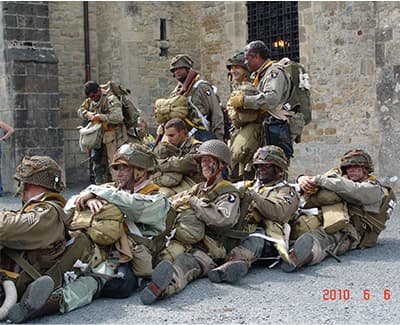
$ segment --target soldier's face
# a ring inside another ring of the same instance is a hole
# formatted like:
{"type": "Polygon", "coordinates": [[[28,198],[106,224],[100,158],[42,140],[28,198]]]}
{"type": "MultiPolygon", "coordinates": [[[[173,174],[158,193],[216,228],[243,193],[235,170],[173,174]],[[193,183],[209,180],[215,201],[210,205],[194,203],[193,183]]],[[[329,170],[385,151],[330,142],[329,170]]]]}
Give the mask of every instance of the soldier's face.
{"type": "Polygon", "coordinates": [[[119,164],[115,166],[114,167],[115,173],[119,187],[119,188],[124,189],[129,189],[134,180],[134,169],[132,166],[128,166],[123,164],[119,164]]]}
{"type": "Polygon", "coordinates": [[[217,159],[212,156],[205,156],[201,158],[201,168],[203,176],[208,180],[217,174],[219,170],[219,163],[217,159]]]}
{"type": "Polygon", "coordinates": [[[248,67],[250,72],[254,72],[258,70],[262,63],[262,61],[260,64],[260,56],[257,54],[253,54],[245,52],[244,58],[244,62],[248,67]]]}
{"type": "Polygon", "coordinates": [[[178,147],[184,142],[186,138],[186,134],[185,130],[181,130],[179,131],[175,128],[173,127],[171,127],[165,130],[165,135],[167,139],[167,142],[178,147]]]}
{"type": "Polygon", "coordinates": [[[240,83],[247,80],[248,78],[248,71],[241,66],[233,65],[232,67],[231,65],[230,72],[232,76],[233,80],[234,81],[240,83]]]}
{"type": "Polygon", "coordinates": [[[179,67],[173,70],[173,74],[174,78],[178,80],[179,82],[183,83],[185,81],[189,71],[190,70],[186,67],[179,67]]]}
{"type": "Polygon", "coordinates": [[[278,176],[277,173],[277,171],[274,165],[272,164],[259,164],[261,165],[257,165],[256,176],[256,177],[264,183],[269,183],[276,180],[278,176]]]}
{"type": "Polygon", "coordinates": [[[351,165],[346,168],[346,174],[350,180],[354,181],[355,182],[360,182],[364,180],[366,178],[367,174],[365,167],[357,165],[351,165]]]}
{"type": "Polygon", "coordinates": [[[94,101],[96,102],[100,99],[101,95],[101,90],[99,87],[95,92],[91,92],[88,94],[88,98],[89,98],[94,101]]]}

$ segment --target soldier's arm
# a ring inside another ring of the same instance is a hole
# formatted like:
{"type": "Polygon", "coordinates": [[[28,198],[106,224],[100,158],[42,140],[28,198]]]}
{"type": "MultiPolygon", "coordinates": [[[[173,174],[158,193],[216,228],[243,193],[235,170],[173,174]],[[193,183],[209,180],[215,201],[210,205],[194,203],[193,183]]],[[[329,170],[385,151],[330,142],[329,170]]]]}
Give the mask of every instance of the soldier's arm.
{"type": "Polygon", "coordinates": [[[290,85],[290,81],[288,77],[285,72],[278,68],[275,68],[270,70],[265,78],[267,78],[262,90],[257,95],[249,96],[244,96],[244,103],[243,107],[246,109],[258,110],[269,109],[271,110],[276,109],[281,109],[282,105],[288,100],[290,85]]]}
{"type": "Polygon", "coordinates": [[[253,193],[253,199],[255,203],[256,208],[262,215],[265,219],[283,224],[289,222],[299,205],[299,197],[295,189],[288,187],[282,187],[277,191],[273,191],[268,197],[264,197],[257,193],[253,193]]]}
{"type": "Polygon", "coordinates": [[[158,165],[158,169],[162,172],[178,172],[185,175],[189,175],[189,174],[197,172],[198,166],[192,155],[187,155],[181,158],[176,157],[172,157],[166,160],[164,160],[158,165]]]}
{"type": "Polygon", "coordinates": [[[109,112],[107,113],[102,113],[98,114],[102,122],[104,122],[114,124],[119,124],[123,122],[124,118],[123,116],[122,105],[121,103],[116,96],[113,95],[106,98],[109,112]]]}
{"type": "Polygon", "coordinates": [[[192,207],[198,214],[198,218],[203,221],[206,225],[224,228],[225,227],[233,227],[239,219],[240,213],[240,201],[239,197],[237,193],[228,193],[220,196],[215,202],[209,203],[205,202],[198,198],[194,196],[189,197],[189,202],[192,207]]]}
{"type": "Polygon", "coordinates": [[[94,194],[98,197],[116,205],[125,215],[128,220],[135,223],[140,223],[148,225],[155,229],[165,230],[165,219],[170,206],[168,199],[163,194],[147,195],[136,193],[131,193],[113,188],[94,185],[90,185],[87,190],[94,194]]]}
{"type": "Polygon", "coordinates": [[[90,100],[91,99],[87,98],[85,100],[77,110],[77,116],[83,120],[87,120],[86,114],[89,110],[90,104],[90,100]]]}
{"type": "Polygon", "coordinates": [[[313,178],[317,185],[332,191],[334,192],[346,201],[355,204],[362,205],[369,208],[371,212],[378,212],[384,195],[381,185],[377,182],[368,181],[360,182],[355,182],[341,176],[337,175],[326,176],[322,175],[318,175],[313,178]]]}
{"type": "Polygon", "coordinates": [[[192,102],[198,107],[202,113],[207,115],[207,119],[211,122],[211,131],[215,134],[216,138],[223,141],[224,137],[224,122],[223,113],[218,101],[217,97],[214,92],[210,85],[205,83],[201,83],[196,90],[193,95],[192,102]]]}

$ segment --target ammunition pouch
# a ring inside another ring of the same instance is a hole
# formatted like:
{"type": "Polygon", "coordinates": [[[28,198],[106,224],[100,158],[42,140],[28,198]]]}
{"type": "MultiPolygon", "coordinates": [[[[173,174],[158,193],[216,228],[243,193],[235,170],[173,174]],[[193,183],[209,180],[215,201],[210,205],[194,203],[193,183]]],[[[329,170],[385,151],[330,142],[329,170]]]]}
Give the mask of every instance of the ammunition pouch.
{"type": "Polygon", "coordinates": [[[323,218],[323,229],[329,234],[333,234],[345,228],[349,222],[350,218],[347,209],[347,205],[343,203],[338,203],[333,205],[323,206],[321,207],[323,218]]]}

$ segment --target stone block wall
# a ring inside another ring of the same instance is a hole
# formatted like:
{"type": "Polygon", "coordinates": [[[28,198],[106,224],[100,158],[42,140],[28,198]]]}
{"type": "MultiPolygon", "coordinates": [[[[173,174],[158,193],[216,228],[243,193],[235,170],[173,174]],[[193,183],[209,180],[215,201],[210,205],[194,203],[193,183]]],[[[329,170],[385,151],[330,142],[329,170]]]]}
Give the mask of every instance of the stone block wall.
{"type": "Polygon", "coordinates": [[[15,187],[12,181],[15,165],[19,163],[25,154],[36,155],[49,155],[64,167],[63,130],[60,125],[57,58],[50,43],[48,9],[47,2],[1,2],[3,25],[3,42],[4,49],[2,53],[4,62],[4,71],[6,78],[1,85],[5,87],[6,107],[2,107],[2,117],[4,112],[6,119],[15,129],[15,133],[12,138],[10,147],[4,152],[2,168],[6,191],[12,191],[15,187]]]}
{"type": "Polygon", "coordinates": [[[399,154],[394,152],[394,146],[398,147],[399,115],[395,116],[397,93],[395,87],[396,72],[399,56],[392,53],[399,45],[400,39],[392,33],[397,18],[395,9],[398,5],[385,2],[379,4],[375,2],[299,2],[300,48],[301,61],[309,70],[313,88],[312,92],[313,104],[313,120],[306,128],[302,144],[295,145],[295,157],[292,164],[293,173],[318,173],[338,164],[338,158],[348,150],[354,148],[362,148],[370,153],[375,163],[376,175],[394,181],[391,185],[400,190],[399,183],[396,179],[400,172],[394,161],[399,160],[399,154]],[[385,14],[387,22],[381,22],[385,14]],[[389,56],[390,62],[384,55],[389,56]]]}

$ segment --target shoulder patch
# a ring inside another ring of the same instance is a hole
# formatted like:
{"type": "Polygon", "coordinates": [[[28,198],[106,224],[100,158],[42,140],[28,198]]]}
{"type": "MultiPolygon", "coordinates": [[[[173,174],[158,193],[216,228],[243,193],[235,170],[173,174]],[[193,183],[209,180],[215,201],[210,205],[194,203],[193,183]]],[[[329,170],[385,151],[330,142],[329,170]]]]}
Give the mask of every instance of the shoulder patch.
{"type": "Polygon", "coordinates": [[[236,201],[236,197],[232,194],[229,194],[228,198],[228,202],[233,203],[236,201]]]}
{"type": "Polygon", "coordinates": [[[211,96],[211,91],[209,90],[206,91],[207,96],[211,96]]]}
{"type": "Polygon", "coordinates": [[[272,76],[270,77],[274,79],[277,78],[278,74],[278,72],[274,71],[272,71],[270,75],[272,76]]]}

